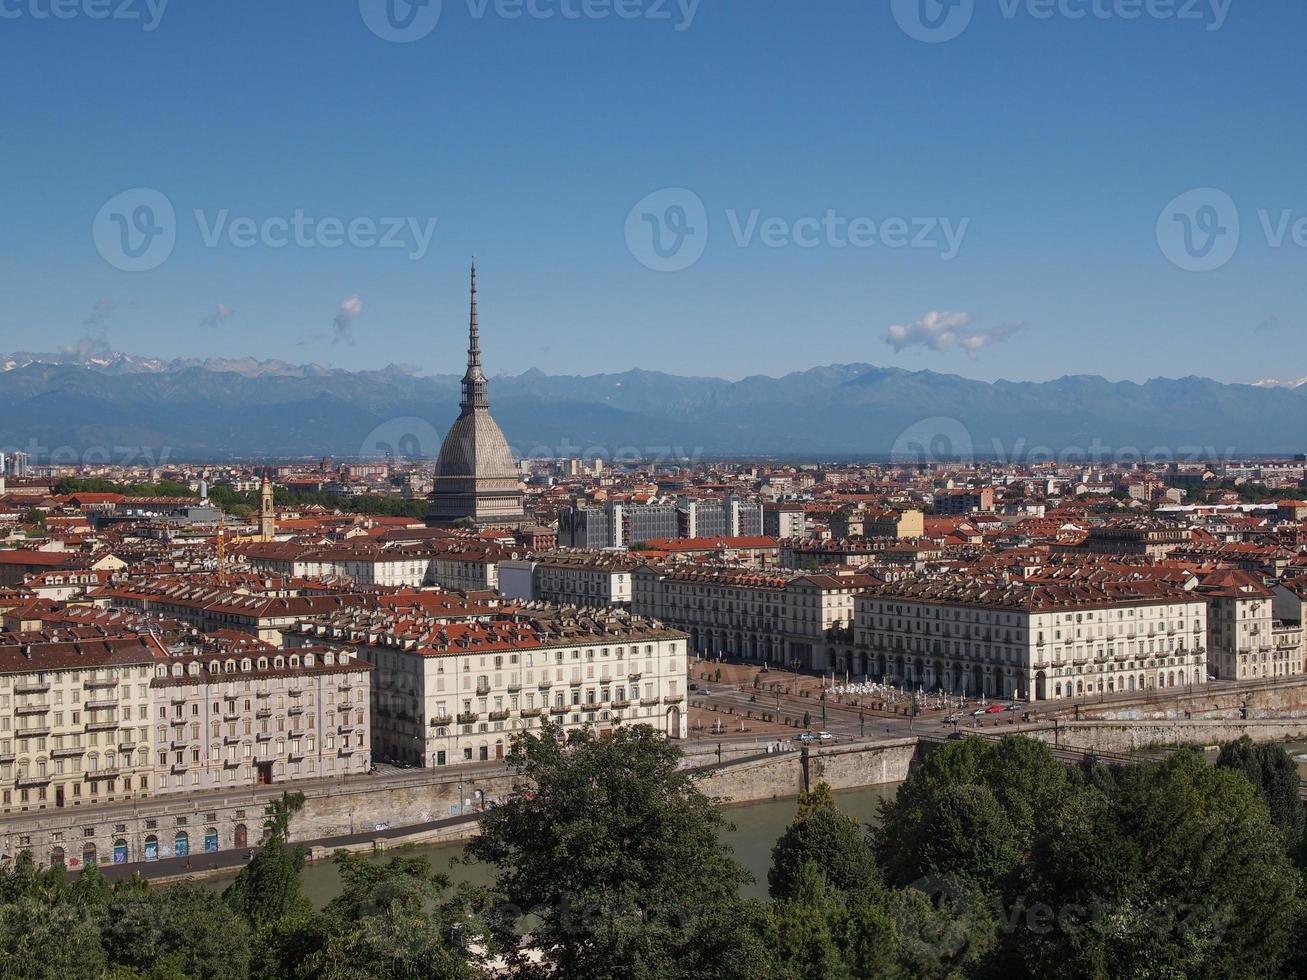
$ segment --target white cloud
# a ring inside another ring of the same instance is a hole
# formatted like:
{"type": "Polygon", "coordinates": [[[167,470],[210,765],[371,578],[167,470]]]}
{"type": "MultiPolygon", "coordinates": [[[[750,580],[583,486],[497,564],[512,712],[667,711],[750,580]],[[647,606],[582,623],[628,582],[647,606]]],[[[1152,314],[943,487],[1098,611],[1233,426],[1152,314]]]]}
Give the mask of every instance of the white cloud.
{"type": "Polygon", "coordinates": [[[225,304],[219,303],[216,310],[208,314],[199,321],[200,326],[208,328],[215,328],[220,324],[233,316],[235,311],[225,304]]]}
{"type": "Polygon", "coordinates": [[[973,358],[985,347],[1002,342],[1025,326],[1018,323],[1007,323],[988,329],[974,328],[972,314],[932,311],[910,324],[894,324],[889,327],[885,340],[897,352],[916,347],[947,353],[955,348],[960,348],[973,358]]]}
{"type": "Polygon", "coordinates": [[[335,334],[333,342],[338,343],[343,341],[352,345],[354,343],[353,328],[354,321],[358,318],[364,308],[359,296],[355,294],[341,302],[338,312],[334,319],[333,324],[335,334]]]}

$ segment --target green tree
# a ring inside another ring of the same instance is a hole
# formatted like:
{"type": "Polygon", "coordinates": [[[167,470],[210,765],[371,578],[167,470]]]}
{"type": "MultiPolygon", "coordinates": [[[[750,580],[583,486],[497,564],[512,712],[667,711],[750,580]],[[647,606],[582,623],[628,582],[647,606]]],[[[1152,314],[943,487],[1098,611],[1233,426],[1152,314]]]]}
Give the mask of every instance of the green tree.
{"type": "Polygon", "coordinates": [[[793,896],[802,868],[811,863],[820,869],[830,887],[847,894],[877,893],[882,887],[882,878],[861,823],[838,809],[827,784],[819,783],[812,791],[801,795],[797,815],[772,848],[772,862],[768,875],[769,891],[773,899],[789,898],[793,896]]]}
{"type": "Polygon", "coordinates": [[[1301,792],[1301,778],[1297,765],[1282,746],[1271,744],[1256,744],[1246,735],[1238,740],[1227,743],[1221,747],[1216,766],[1241,771],[1249,780],[1267,806],[1272,820],[1296,860],[1302,854],[1305,821],[1301,792]]]}
{"type": "Polygon", "coordinates": [[[725,823],[718,807],[697,788],[694,777],[678,768],[680,752],[649,726],[622,727],[604,739],[587,729],[564,739],[561,728],[549,725],[540,735],[519,735],[508,757],[530,789],[489,810],[467,854],[498,867],[498,879],[488,900],[500,910],[491,917],[492,936],[516,976],[556,975],[579,979],[605,977],[756,977],[766,972],[767,952],[757,936],[762,909],[739,898],[739,886],[749,878],[718,837],[725,823]],[[534,967],[517,949],[519,917],[531,914],[531,944],[544,963],[534,967]]]}
{"type": "Polygon", "coordinates": [[[996,929],[985,897],[960,879],[941,879],[927,889],[882,890],[873,895],[865,893],[853,897],[830,886],[826,875],[813,863],[801,866],[790,895],[769,906],[765,939],[773,953],[776,974],[789,980],[859,980],[872,977],[890,980],[971,976],[994,950],[996,929]]]}
{"type": "Polygon", "coordinates": [[[1018,736],[1008,736],[997,743],[977,738],[949,742],[932,751],[911,773],[893,800],[881,805],[881,825],[873,834],[874,849],[888,880],[902,887],[924,876],[950,872],[968,875],[981,888],[995,893],[1003,882],[1009,882],[1046,821],[1066,804],[1078,782],[1072,770],[1055,760],[1046,744],[1018,736]]]}
{"type": "Polygon", "coordinates": [[[321,913],[306,913],[279,920],[259,932],[256,976],[279,980],[331,980],[415,977],[456,980],[478,976],[461,944],[454,941],[455,927],[463,924],[464,903],[444,899],[449,879],[432,872],[428,860],[417,857],[397,857],[381,863],[341,852],[333,857],[344,889],[321,913]]]}
{"type": "Polygon", "coordinates": [[[1229,767],[1211,768],[1194,753],[1186,752],[1164,761],[1120,770],[1114,789],[1086,786],[1054,814],[1032,852],[1027,872],[1026,912],[1018,916],[1014,940],[1032,975],[1051,978],[1096,976],[1217,977],[1278,977],[1301,919],[1300,878],[1290,862],[1267,809],[1249,780],[1229,767]]]}
{"type": "Polygon", "coordinates": [[[308,903],[301,890],[301,872],[306,858],[303,846],[289,846],[290,819],[304,804],[303,793],[284,793],[281,799],[274,802],[269,838],[223,893],[223,898],[255,931],[286,916],[301,913],[308,903]]]}

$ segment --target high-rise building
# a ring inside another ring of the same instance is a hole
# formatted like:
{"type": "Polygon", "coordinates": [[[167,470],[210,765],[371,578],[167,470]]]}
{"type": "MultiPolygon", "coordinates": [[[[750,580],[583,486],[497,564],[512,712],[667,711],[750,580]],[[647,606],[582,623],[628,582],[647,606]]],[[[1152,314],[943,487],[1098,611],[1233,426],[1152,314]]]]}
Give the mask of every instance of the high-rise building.
{"type": "Polygon", "coordinates": [[[479,527],[517,527],[530,522],[524,512],[523,495],[516,464],[502,431],[490,414],[487,390],[488,383],[482,369],[479,336],[475,263],[471,275],[470,334],[467,369],[462,382],[461,413],[444,440],[436,464],[432,505],[428,522],[434,526],[449,526],[466,522],[479,527]]]}

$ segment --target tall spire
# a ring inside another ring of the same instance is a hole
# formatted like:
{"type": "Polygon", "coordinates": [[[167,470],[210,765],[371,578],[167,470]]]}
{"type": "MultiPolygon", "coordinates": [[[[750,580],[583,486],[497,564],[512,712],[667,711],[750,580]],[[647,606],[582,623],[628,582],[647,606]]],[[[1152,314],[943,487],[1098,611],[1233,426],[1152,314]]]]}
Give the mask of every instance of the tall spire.
{"type": "Polygon", "coordinates": [[[488,409],[487,382],[482,369],[480,352],[475,259],[473,259],[471,270],[471,290],[468,365],[462,384],[462,395],[461,408],[464,415],[476,409],[488,409]]]}

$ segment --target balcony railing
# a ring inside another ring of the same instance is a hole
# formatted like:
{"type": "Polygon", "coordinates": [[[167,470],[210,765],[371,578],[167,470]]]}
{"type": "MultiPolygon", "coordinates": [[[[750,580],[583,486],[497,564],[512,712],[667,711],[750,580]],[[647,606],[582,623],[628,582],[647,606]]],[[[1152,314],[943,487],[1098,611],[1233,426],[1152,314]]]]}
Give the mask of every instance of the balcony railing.
{"type": "Polygon", "coordinates": [[[474,712],[463,712],[456,717],[459,724],[470,724],[476,722],[480,717],[478,713],[474,712]]]}

